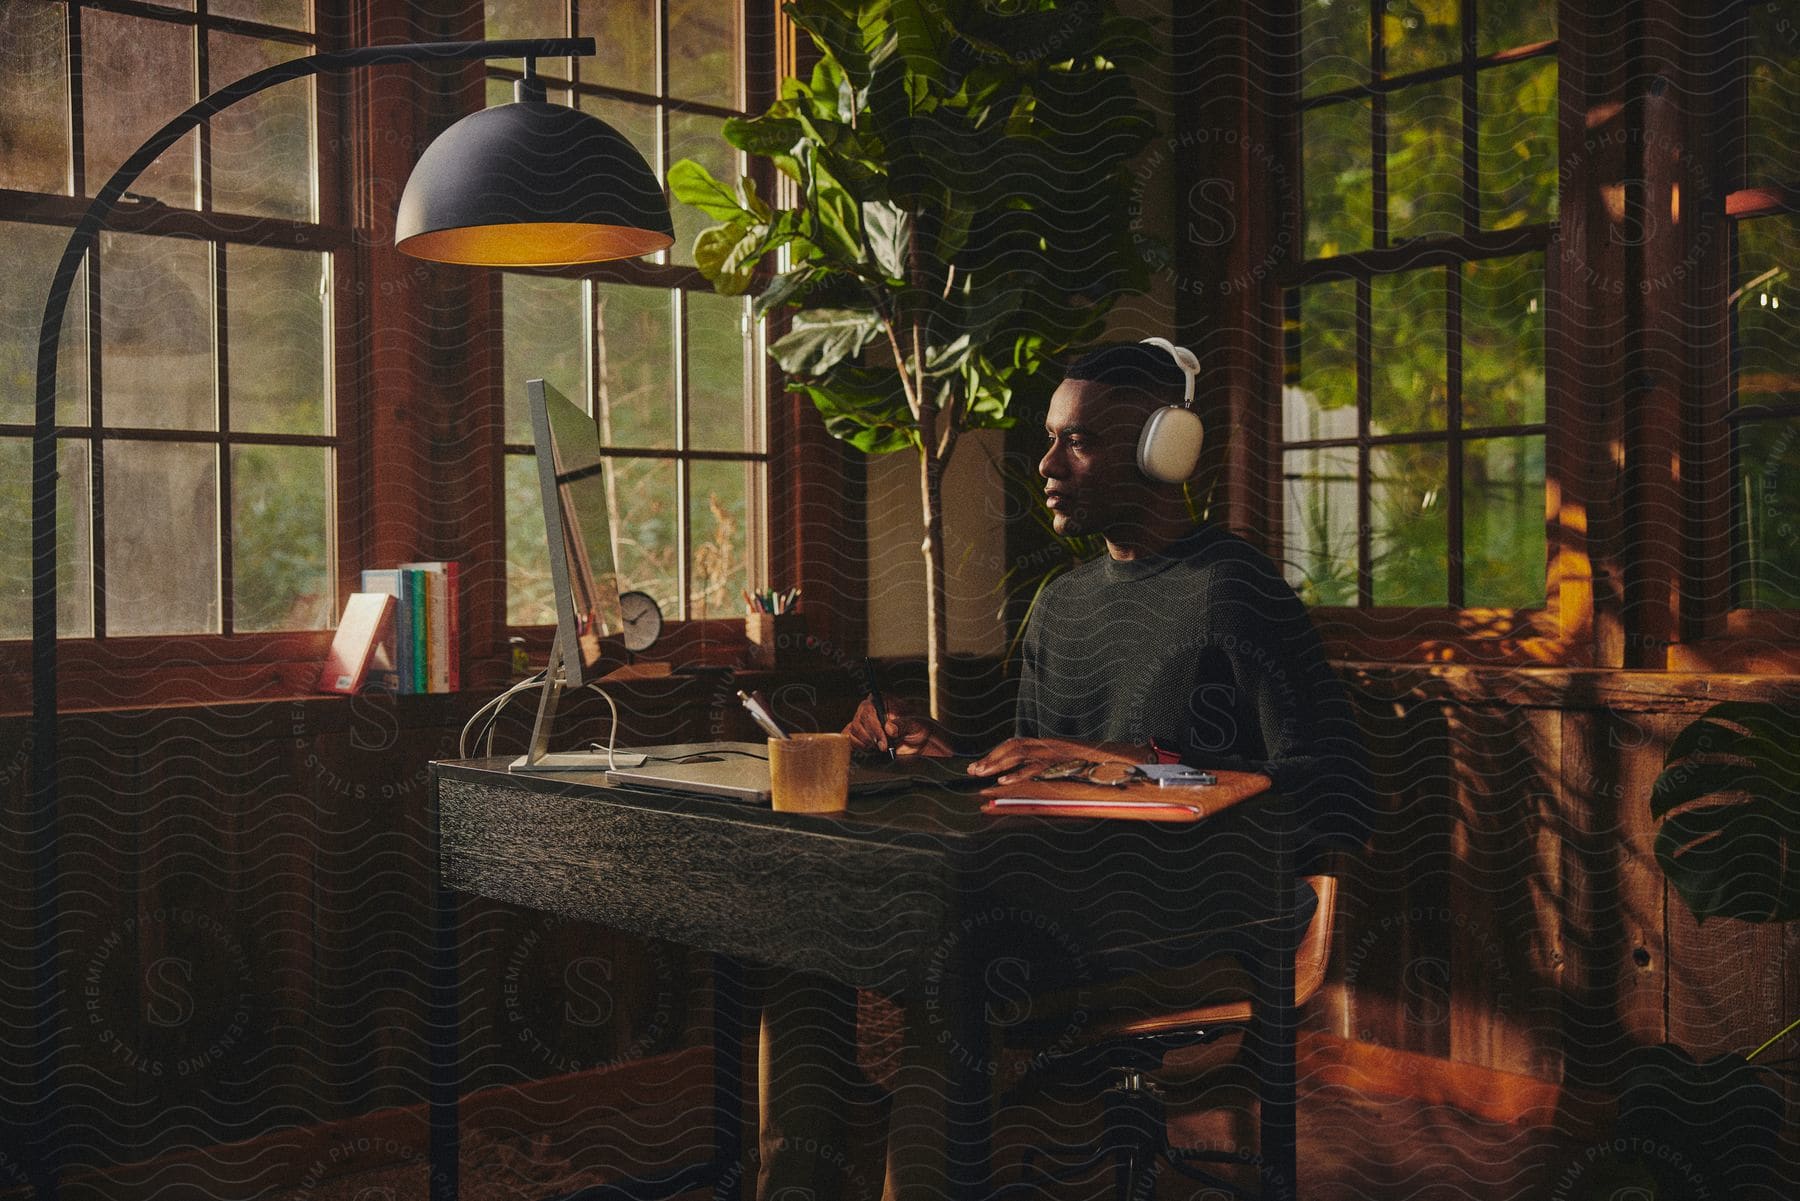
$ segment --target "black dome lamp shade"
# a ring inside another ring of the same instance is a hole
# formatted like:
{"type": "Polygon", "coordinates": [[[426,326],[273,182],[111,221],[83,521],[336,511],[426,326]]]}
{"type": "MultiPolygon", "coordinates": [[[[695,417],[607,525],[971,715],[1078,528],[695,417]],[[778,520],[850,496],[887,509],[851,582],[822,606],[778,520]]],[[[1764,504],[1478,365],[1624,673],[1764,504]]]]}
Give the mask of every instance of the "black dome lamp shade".
{"type": "Polygon", "coordinates": [[[427,147],[411,174],[397,210],[396,248],[427,260],[494,267],[541,267],[603,261],[644,255],[673,245],[673,229],[663,189],[645,160],[624,136],[590,114],[545,101],[545,90],[529,57],[512,102],[465,116],[427,147]]]}

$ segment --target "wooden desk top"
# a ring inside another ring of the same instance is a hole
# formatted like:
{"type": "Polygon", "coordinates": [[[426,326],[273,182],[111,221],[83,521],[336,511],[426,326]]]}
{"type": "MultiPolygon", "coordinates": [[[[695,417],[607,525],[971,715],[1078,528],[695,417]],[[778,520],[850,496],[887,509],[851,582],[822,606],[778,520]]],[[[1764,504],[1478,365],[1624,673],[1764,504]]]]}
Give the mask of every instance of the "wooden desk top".
{"type": "Polygon", "coordinates": [[[434,767],[444,879],[459,890],[766,963],[817,970],[845,982],[895,993],[917,986],[949,955],[970,955],[972,944],[1066,963],[1087,971],[1140,971],[1161,961],[1155,950],[1219,931],[1253,928],[1272,920],[1278,866],[1290,852],[1288,807],[1272,792],[1194,824],[983,815],[975,790],[926,788],[852,799],[843,814],[794,814],[728,799],[611,787],[596,773],[512,775],[504,758],[437,763],[434,767]]]}

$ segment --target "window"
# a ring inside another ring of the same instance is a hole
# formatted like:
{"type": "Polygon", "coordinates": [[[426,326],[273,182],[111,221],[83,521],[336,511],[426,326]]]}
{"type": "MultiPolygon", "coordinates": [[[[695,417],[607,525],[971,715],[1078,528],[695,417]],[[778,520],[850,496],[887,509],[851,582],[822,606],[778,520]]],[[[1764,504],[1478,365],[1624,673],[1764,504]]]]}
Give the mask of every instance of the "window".
{"type": "MultiPolygon", "coordinates": [[[[340,471],[332,326],[336,253],[352,242],[347,230],[322,218],[314,84],[308,79],[281,85],[234,107],[163,154],[129,189],[148,201],[122,206],[83,268],[67,311],[60,361],[59,629],[65,637],[254,632],[328,628],[336,618],[334,483],[340,471]]],[[[38,327],[55,264],[85,203],[142,140],[203,93],[269,65],[316,51],[309,0],[211,0],[197,12],[163,4],[10,0],[0,7],[0,250],[9,264],[0,292],[0,639],[30,634],[30,445],[38,327]]]]}
{"type": "MultiPolygon", "coordinates": [[[[597,415],[613,469],[610,477],[621,587],[649,592],[672,620],[742,616],[740,591],[763,579],[766,472],[763,352],[747,298],[716,296],[692,263],[693,238],[708,222],[704,215],[674,206],[675,246],[651,262],[582,279],[508,273],[502,283],[508,625],[554,624],[554,614],[523,381],[538,374],[597,415]]],[[[724,121],[746,111],[746,33],[739,8],[712,0],[646,0],[618,5],[571,0],[504,5],[489,0],[486,36],[595,35],[600,52],[594,57],[538,63],[553,102],[574,103],[625,134],[661,175],[681,157],[697,158],[723,179],[744,173],[742,157],[722,139],[724,121]]],[[[496,63],[490,73],[489,104],[509,102],[518,64],[496,63]]]]}
{"type": "Polygon", "coordinates": [[[1545,606],[1545,266],[1557,213],[1556,48],[1553,6],[1522,0],[1307,0],[1297,6],[1301,81],[1292,129],[1302,180],[1295,242],[1304,252],[1283,293],[1285,341],[1279,440],[1283,556],[1289,580],[1309,603],[1320,606],[1531,609],[1545,606]]]}
{"type": "Polygon", "coordinates": [[[1728,419],[1731,430],[1732,602],[1739,609],[1800,610],[1800,375],[1794,360],[1800,345],[1800,292],[1794,286],[1800,248],[1800,150],[1795,141],[1793,97],[1800,88],[1800,20],[1790,7],[1757,0],[1739,5],[1736,76],[1744,81],[1733,125],[1743,130],[1728,154],[1726,211],[1731,233],[1729,292],[1732,354],[1728,419]]]}

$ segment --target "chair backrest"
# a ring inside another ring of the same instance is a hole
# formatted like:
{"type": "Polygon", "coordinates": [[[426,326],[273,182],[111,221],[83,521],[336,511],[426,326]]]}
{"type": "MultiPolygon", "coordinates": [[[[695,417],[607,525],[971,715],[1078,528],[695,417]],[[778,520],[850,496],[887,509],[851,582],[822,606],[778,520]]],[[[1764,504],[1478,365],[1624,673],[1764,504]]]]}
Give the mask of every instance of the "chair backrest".
{"type": "Polygon", "coordinates": [[[1338,882],[1336,875],[1316,875],[1305,878],[1316,895],[1317,905],[1296,949],[1295,964],[1295,999],[1297,1004],[1303,1003],[1317,993],[1325,979],[1331,950],[1338,882]]]}

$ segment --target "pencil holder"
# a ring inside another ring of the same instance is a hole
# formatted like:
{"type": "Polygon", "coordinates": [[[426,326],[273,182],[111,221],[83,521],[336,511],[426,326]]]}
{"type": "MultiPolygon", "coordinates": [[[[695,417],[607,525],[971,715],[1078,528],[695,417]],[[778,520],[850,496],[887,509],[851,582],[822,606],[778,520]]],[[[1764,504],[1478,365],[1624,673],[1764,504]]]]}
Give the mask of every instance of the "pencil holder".
{"type": "Polygon", "coordinates": [[[755,612],[746,615],[747,662],[751,668],[774,669],[784,660],[792,659],[804,647],[806,630],[803,616],[797,612],[774,614],[755,612]]]}

